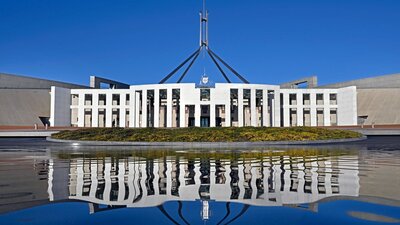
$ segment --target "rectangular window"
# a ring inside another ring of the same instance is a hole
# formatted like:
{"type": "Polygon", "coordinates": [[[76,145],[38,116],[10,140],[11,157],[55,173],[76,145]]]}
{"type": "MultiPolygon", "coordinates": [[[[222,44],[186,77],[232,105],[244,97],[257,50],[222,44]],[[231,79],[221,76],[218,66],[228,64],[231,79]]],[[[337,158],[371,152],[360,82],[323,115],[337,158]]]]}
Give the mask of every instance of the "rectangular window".
{"type": "Polygon", "coordinates": [[[317,126],[324,126],[324,110],[322,109],[317,109],[317,126]]]}
{"type": "Polygon", "coordinates": [[[324,103],[323,94],[317,94],[316,97],[317,105],[324,105],[324,103]]]}
{"type": "Polygon", "coordinates": [[[113,94],[112,97],[112,105],[120,105],[120,95],[118,94],[113,94]]]}
{"type": "Polygon", "coordinates": [[[330,120],[331,126],[337,126],[337,110],[335,109],[331,109],[330,112],[330,120]]]}
{"type": "Polygon", "coordinates": [[[200,100],[203,101],[210,101],[210,89],[200,89],[200,100]]]}
{"type": "Polygon", "coordinates": [[[71,105],[73,106],[77,106],[79,103],[79,95],[77,94],[71,94],[71,105]]]}
{"type": "Polygon", "coordinates": [[[243,89],[243,99],[246,100],[244,99],[250,100],[251,96],[251,90],[249,89],[243,89]]]}
{"type": "Polygon", "coordinates": [[[294,127],[297,126],[297,109],[290,109],[290,126],[294,127]]]}
{"type": "Polygon", "coordinates": [[[130,94],[126,94],[126,105],[130,105],[130,94]]]}
{"type": "Polygon", "coordinates": [[[330,105],[337,105],[337,94],[331,94],[329,95],[330,97],[330,105]]]}
{"type": "Polygon", "coordinates": [[[77,127],[78,125],[78,110],[77,108],[73,108],[72,110],[71,108],[71,126],[73,127],[77,127]]]}
{"type": "Polygon", "coordinates": [[[289,104],[292,105],[297,105],[297,95],[295,94],[289,94],[289,104]]]}
{"type": "Polygon", "coordinates": [[[305,108],[303,112],[303,122],[304,126],[311,126],[311,117],[310,110],[309,108],[305,108]]]}
{"type": "Polygon", "coordinates": [[[99,109],[98,114],[98,127],[105,127],[106,123],[106,110],[104,109],[99,109]]]}
{"type": "Polygon", "coordinates": [[[112,109],[112,127],[119,127],[120,123],[120,109],[112,109]]]}
{"type": "Polygon", "coordinates": [[[126,114],[125,119],[125,126],[127,129],[130,125],[130,110],[128,109],[126,109],[126,113],[125,116],[126,114]]]}
{"type": "Polygon", "coordinates": [[[310,94],[303,94],[303,105],[310,105],[310,94]]]}
{"type": "Polygon", "coordinates": [[[91,127],[92,123],[92,110],[90,109],[85,109],[84,112],[84,127],[91,127]]]}
{"type": "Polygon", "coordinates": [[[99,94],[99,101],[98,105],[102,106],[106,105],[106,94],[99,94]]]}
{"type": "Polygon", "coordinates": [[[92,94],[85,94],[85,105],[87,106],[91,106],[92,104],[92,94]]]}

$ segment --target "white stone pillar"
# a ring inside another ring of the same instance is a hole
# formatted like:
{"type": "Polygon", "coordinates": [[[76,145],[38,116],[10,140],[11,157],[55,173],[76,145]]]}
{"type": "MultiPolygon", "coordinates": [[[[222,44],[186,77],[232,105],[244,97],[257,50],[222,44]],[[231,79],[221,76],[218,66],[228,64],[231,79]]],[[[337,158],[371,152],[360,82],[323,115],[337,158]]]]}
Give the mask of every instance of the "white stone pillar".
{"type": "Polygon", "coordinates": [[[289,93],[283,93],[283,117],[284,127],[290,127],[290,110],[289,103],[290,105],[289,100],[289,93]]]}
{"type": "Polygon", "coordinates": [[[84,113],[85,106],[85,102],[84,100],[85,94],[80,93],[79,95],[78,106],[79,106],[78,109],[78,127],[84,127],[84,121],[85,113],[84,115],[85,111],[84,113]]]}
{"type": "Polygon", "coordinates": [[[159,89],[155,89],[154,92],[154,127],[158,128],[160,125],[159,126],[160,118],[159,120],[160,104],[160,97],[159,93],[160,91],[159,89]]]}
{"type": "Polygon", "coordinates": [[[311,126],[317,126],[317,113],[316,106],[317,108],[316,101],[316,93],[310,93],[310,112],[311,126]]]}
{"type": "Polygon", "coordinates": [[[108,127],[112,127],[112,107],[113,109],[112,100],[112,93],[107,93],[106,96],[106,104],[105,102],[106,110],[106,122],[105,126],[108,127]]]}
{"type": "Polygon", "coordinates": [[[185,114],[186,116],[185,109],[185,103],[184,105],[181,101],[179,108],[180,106],[180,113],[179,111],[180,115],[180,127],[187,127],[188,125],[186,123],[185,114]]]}
{"type": "Polygon", "coordinates": [[[92,98],[92,127],[98,127],[98,100],[99,94],[97,93],[93,93],[92,98]]]}
{"type": "Polygon", "coordinates": [[[263,102],[262,109],[262,122],[263,120],[262,126],[267,127],[271,126],[270,123],[268,111],[268,101],[269,103],[268,94],[268,90],[266,89],[263,90],[262,99],[262,104],[263,102]]]}
{"type": "Polygon", "coordinates": [[[120,107],[119,110],[119,114],[120,120],[119,127],[125,128],[126,126],[126,108],[124,107],[120,107]]]}
{"type": "Polygon", "coordinates": [[[142,118],[141,127],[143,128],[147,127],[147,105],[148,101],[147,100],[147,89],[143,89],[142,92],[142,118]]]}
{"type": "Polygon", "coordinates": [[[257,119],[256,104],[256,89],[251,89],[250,92],[251,95],[250,100],[250,106],[251,120],[250,122],[252,127],[257,127],[257,119]]]}
{"type": "Polygon", "coordinates": [[[135,114],[134,112],[135,116],[135,127],[138,128],[140,127],[140,92],[136,92],[136,89],[135,91],[135,114]]]}
{"type": "Polygon", "coordinates": [[[200,127],[201,125],[200,121],[201,113],[201,106],[200,104],[196,104],[195,107],[195,125],[196,127],[200,127]]]}
{"type": "Polygon", "coordinates": [[[244,126],[244,122],[243,107],[243,88],[238,88],[238,125],[239,127],[243,127],[244,126]]]}
{"type": "Polygon", "coordinates": [[[225,103],[225,127],[230,127],[231,125],[231,110],[230,97],[230,95],[228,99],[225,103]]]}
{"type": "Polygon", "coordinates": [[[330,120],[330,98],[329,93],[325,92],[323,96],[324,100],[324,126],[330,126],[331,121],[330,120]]]}
{"type": "Polygon", "coordinates": [[[168,88],[167,91],[167,127],[172,127],[172,88],[168,88]]]}
{"type": "Polygon", "coordinates": [[[120,109],[119,113],[120,121],[119,127],[121,127],[125,128],[126,124],[126,106],[125,108],[126,102],[126,95],[127,94],[124,93],[120,94],[120,102],[119,111],[120,109]]]}
{"type": "Polygon", "coordinates": [[[297,97],[296,95],[297,101],[297,126],[304,126],[304,121],[303,117],[304,119],[303,112],[303,93],[297,93],[297,97]]]}
{"type": "Polygon", "coordinates": [[[210,104],[210,127],[216,127],[216,105],[214,104],[210,104]]]}
{"type": "Polygon", "coordinates": [[[130,106],[129,104],[130,114],[129,116],[130,120],[129,127],[131,128],[136,127],[136,99],[135,90],[130,90],[130,106]]]}
{"type": "Polygon", "coordinates": [[[273,113],[272,117],[274,122],[273,126],[276,127],[280,127],[281,125],[281,112],[280,114],[281,109],[281,105],[280,92],[279,90],[275,90],[274,93],[274,100],[272,101],[273,109],[272,111],[273,113]]]}

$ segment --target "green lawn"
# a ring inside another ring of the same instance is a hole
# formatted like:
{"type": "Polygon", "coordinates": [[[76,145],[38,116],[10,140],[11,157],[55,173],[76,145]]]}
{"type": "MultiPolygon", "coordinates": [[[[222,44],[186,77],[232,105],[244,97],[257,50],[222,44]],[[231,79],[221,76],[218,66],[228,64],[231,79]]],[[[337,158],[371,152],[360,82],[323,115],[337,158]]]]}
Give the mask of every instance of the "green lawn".
{"type": "Polygon", "coordinates": [[[277,128],[253,127],[243,127],[241,128],[232,127],[228,128],[150,128],[137,128],[133,129],[115,128],[96,128],[82,129],[71,131],[64,131],[52,135],[52,138],[68,140],[103,141],[148,142],[247,142],[270,141],[297,141],[318,140],[355,138],[362,137],[359,133],[347,130],[329,129],[310,127],[277,128]]]}

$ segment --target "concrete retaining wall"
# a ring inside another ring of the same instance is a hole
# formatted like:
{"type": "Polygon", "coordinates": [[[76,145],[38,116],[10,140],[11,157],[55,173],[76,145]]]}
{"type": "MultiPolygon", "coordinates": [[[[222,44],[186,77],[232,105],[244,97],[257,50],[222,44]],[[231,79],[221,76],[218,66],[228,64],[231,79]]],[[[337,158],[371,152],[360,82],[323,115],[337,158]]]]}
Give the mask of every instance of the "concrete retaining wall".
{"type": "Polygon", "coordinates": [[[349,142],[365,140],[367,138],[364,136],[360,138],[342,139],[329,140],[307,141],[280,141],[258,142],[132,142],[94,141],[86,141],[66,140],[54,139],[50,137],[47,138],[48,141],[84,145],[112,146],[119,146],[117,145],[126,146],[148,146],[171,147],[177,147],[200,148],[207,148],[230,147],[258,147],[274,145],[305,145],[324,144],[328,144],[349,142]]]}

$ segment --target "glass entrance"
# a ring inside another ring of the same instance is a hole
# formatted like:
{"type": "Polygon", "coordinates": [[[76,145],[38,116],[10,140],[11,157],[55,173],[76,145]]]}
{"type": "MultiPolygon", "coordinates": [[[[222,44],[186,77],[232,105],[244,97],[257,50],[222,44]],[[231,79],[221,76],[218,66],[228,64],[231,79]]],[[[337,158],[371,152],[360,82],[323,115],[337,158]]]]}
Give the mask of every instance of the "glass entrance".
{"type": "Polygon", "coordinates": [[[201,105],[201,109],[200,126],[203,127],[210,127],[210,105],[201,105]]]}
{"type": "Polygon", "coordinates": [[[201,117],[200,123],[201,127],[210,127],[210,118],[208,117],[201,117]]]}

